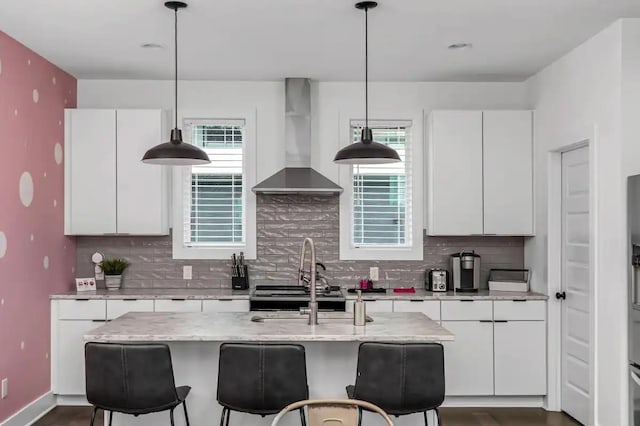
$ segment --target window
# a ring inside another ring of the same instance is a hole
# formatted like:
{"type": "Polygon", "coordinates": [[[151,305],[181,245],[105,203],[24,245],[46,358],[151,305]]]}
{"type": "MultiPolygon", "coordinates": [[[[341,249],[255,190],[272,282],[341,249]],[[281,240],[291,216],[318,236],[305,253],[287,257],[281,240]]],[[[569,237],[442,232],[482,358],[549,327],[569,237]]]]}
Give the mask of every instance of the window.
{"type": "MultiPolygon", "coordinates": [[[[413,183],[422,181],[422,138],[415,135],[422,135],[422,121],[420,116],[415,116],[410,120],[369,120],[369,126],[372,130],[374,140],[392,147],[397,151],[401,159],[399,163],[383,164],[365,164],[340,167],[340,184],[345,189],[340,199],[340,252],[339,256],[341,260],[423,260],[422,197],[420,185],[416,187],[413,183]]],[[[345,144],[359,141],[364,121],[345,119],[341,121],[341,139],[345,144]]]]}
{"type": "MultiPolygon", "coordinates": [[[[351,244],[355,247],[406,247],[411,245],[411,218],[410,213],[411,201],[410,145],[408,141],[408,123],[389,124],[381,125],[372,124],[374,141],[393,147],[399,154],[402,160],[400,163],[357,165],[352,166],[352,194],[353,192],[351,244]]],[[[361,126],[351,124],[352,142],[356,142],[360,139],[361,126]]]]}
{"type": "Polygon", "coordinates": [[[255,215],[255,201],[248,203],[250,197],[254,201],[254,195],[248,190],[254,184],[253,179],[248,179],[247,154],[256,150],[247,149],[247,124],[245,119],[185,119],[183,121],[184,141],[200,147],[206,151],[211,161],[211,164],[185,167],[178,174],[178,185],[174,185],[174,194],[180,194],[174,202],[180,210],[174,219],[174,258],[207,258],[214,259],[227,258],[231,253],[243,251],[247,254],[252,252],[248,245],[256,239],[246,238],[256,231],[249,231],[247,218],[255,215]]]}

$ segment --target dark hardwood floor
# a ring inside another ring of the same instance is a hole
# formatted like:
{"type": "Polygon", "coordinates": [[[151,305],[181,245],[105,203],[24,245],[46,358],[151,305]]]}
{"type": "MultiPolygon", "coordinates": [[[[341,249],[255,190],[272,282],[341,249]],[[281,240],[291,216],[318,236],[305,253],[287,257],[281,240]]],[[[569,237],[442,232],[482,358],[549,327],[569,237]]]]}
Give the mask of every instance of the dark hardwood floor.
{"type": "MultiPolygon", "coordinates": [[[[561,413],[547,412],[541,409],[530,408],[441,408],[443,426],[581,426],[569,417],[561,413]]],[[[57,407],[43,418],[34,424],[34,426],[88,426],[91,414],[91,408],[85,407],[57,407]]],[[[102,417],[100,411],[94,426],[103,426],[102,417]]]]}

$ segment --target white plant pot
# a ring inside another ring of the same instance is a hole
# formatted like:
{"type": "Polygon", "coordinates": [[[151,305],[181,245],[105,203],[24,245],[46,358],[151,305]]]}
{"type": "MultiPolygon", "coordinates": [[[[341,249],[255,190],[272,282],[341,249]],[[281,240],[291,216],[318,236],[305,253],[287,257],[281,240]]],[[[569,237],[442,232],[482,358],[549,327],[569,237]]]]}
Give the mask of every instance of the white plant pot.
{"type": "Polygon", "coordinates": [[[118,290],[121,288],[122,280],[122,275],[105,275],[105,284],[107,289],[110,290],[118,290]]]}

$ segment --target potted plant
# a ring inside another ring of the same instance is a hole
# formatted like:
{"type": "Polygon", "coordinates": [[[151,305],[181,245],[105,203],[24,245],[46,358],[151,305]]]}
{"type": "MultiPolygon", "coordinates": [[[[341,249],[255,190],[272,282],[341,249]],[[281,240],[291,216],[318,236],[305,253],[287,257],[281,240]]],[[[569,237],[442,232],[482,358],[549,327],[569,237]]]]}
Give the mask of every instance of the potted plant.
{"type": "Polygon", "coordinates": [[[116,290],[120,289],[122,282],[122,273],[126,270],[130,263],[123,259],[119,258],[113,259],[106,259],[99,263],[99,265],[102,269],[105,275],[105,285],[108,290],[116,290]]]}

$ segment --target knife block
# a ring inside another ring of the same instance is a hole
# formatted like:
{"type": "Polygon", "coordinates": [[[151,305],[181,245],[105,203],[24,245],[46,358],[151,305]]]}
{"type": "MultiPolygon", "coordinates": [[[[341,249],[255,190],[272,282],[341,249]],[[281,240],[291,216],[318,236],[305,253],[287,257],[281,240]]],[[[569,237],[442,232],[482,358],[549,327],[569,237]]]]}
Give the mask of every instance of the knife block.
{"type": "Polygon", "coordinates": [[[232,276],[232,289],[235,290],[244,290],[249,289],[248,267],[245,265],[243,269],[243,276],[232,276]]]}

